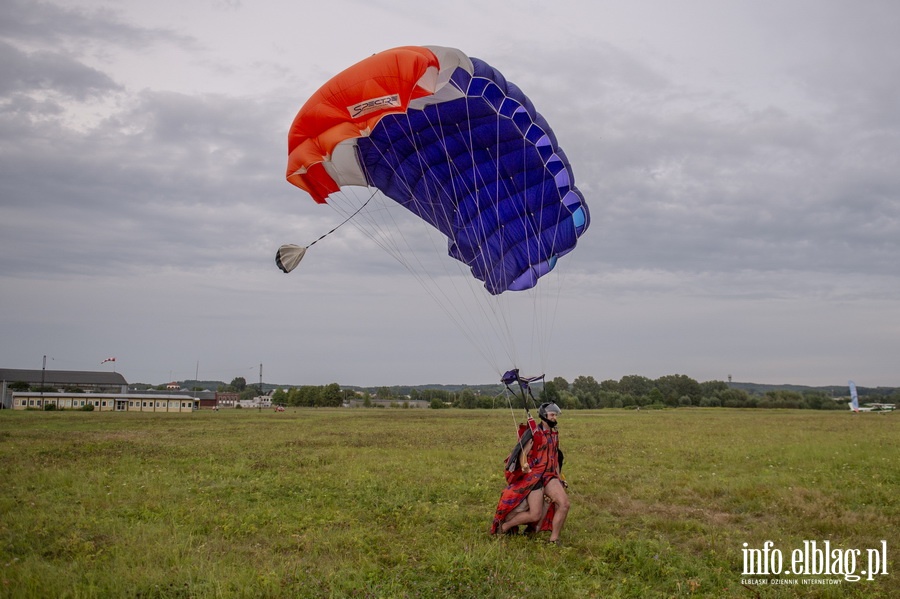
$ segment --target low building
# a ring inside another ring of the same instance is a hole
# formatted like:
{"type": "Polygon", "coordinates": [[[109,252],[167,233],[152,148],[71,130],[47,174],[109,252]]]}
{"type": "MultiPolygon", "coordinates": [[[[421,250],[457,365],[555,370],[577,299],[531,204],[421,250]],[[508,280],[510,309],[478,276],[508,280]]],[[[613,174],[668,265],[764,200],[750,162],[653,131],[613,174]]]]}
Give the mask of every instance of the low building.
{"type": "Polygon", "coordinates": [[[68,393],[12,392],[12,409],[17,410],[45,410],[49,409],[66,410],[81,410],[93,405],[93,411],[181,413],[191,413],[199,408],[199,399],[180,395],[135,394],[121,393],[68,393]]]}
{"type": "Polygon", "coordinates": [[[213,407],[220,408],[235,408],[240,403],[240,393],[236,392],[215,392],[215,403],[213,407]]]}
{"type": "Polygon", "coordinates": [[[249,409],[253,408],[260,409],[265,408],[267,409],[272,407],[271,397],[267,396],[257,396],[251,399],[238,400],[238,405],[235,407],[239,407],[243,409],[249,409]]]}
{"type": "Polygon", "coordinates": [[[177,390],[137,389],[131,388],[128,393],[133,393],[156,396],[160,396],[167,395],[175,397],[185,396],[190,398],[199,399],[199,408],[211,408],[215,407],[215,392],[207,390],[192,391],[182,388],[177,390]]]}
{"type": "Polygon", "coordinates": [[[34,370],[0,368],[0,408],[12,408],[12,395],[13,391],[38,390],[64,392],[126,393],[127,389],[127,382],[121,374],[115,372],[71,371],[38,369],[34,370]]]}

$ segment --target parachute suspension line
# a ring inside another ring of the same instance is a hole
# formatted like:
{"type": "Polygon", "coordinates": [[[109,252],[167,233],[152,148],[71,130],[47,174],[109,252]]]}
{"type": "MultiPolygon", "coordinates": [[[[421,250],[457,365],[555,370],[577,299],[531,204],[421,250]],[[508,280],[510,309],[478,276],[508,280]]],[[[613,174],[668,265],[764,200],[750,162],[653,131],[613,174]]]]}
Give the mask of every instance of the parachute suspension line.
{"type": "Polygon", "coordinates": [[[545,372],[548,366],[546,362],[548,358],[549,350],[555,328],[556,319],[564,285],[564,274],[555,268],[555,272],[545,275],[546,283],[554,283],[542,285],[537,294],[541,296],[539,301],[545,306],[545,312],[536,306],[533,311],[542,319],[543,331],[538,331],[540,339],[539,345],[541,354],[540,359],[545,372]]]}
{"type": "MultiPolygon", "coordinates": [[[[382,222],[375,218],[368,210],[365,214],[369,227],[359,227],[361,231],[398,261],[419,283],[448,317],[488,363],[494,363],[493,358],[484,350],[491,344],[480,343],[475,339],[474,332],[479,328],[467,329],[464,324],[469,320],[460,311],[460,307],[466,307],[466,302],[451,302],[448,290],[438,283],[431,269],[422,264],[422,254],[414,251],[402,251],[401,242],[408,250],[413,247],[403,231],[409,228],[395,219],[392,207],[400,204],[391,204],[392,200],[388,200],[383,203],[382,222]]],[[[455,263],[457,271],[467,276],[461,263],[455,260],[446,260],[446,245],[442,249],[437,247],[434,235],[429,234],[428,237],[445,271],[449,268],[448,263],[455,263]]],[[[379,150],[380,155],[396,174],[400,174],[399,170],[384,152],[379,150]]],[[[470,282],[468,276],[459,277],[467,283],[468,289],[472,293],[474,285],[470,282]]],[[[402,182],[412,196],[412,190],[408,181],[399,178],[402,182]]],[[[419,221],[424,229],[430,232],[432,227],[423,221],[419,221]]],[[[448,281],[455,282],[453,277],[448,277],[448,281]]],[[[447,210],[441,204],[437,203],[442,209],[447,210]]],[[[415,140],[407,138],[412,144],[415,140]]]]}
{"type": "MultiPolygon", "coordinates": [[[[443,294],[456,313],[458,306],[465,306],[473,313],[468,316],[473,316],[476,309],[480,312],[481,317],[492,327],[494,321],[485,317],[485,303],[483,294],[471,280],[469,266],[457,260],[444,261],[445,265],[453,264],[461,278],[447,277],[452,290],[461,301],[452,303],[449,298],[449,290],[443,294]],[[457,285],[461,281],[466,283],[461,286],[457,285]]],[[[433,185],[436,197],[444,194],[451,196],[452,202],[431,201],[430,206],[440,209],[443,222],[452,223],[454,218],[449,206],[458,206],[460,202],[460,190],[454,185],[448,188],[435,180],[433,185]]],[[[497,364],[484,348],[488,348],[491,344],[484,339],[485,330],[460,313],[458,324],[460,330],[467,328],[462,324],[468,322],[471,328],[463,334],[479,349],[483,357],[499,371],[497,364]],[[481,340],[476,340],[476,332],[482,335],[481,340]]],[[[445,156],[447,170],[461,177],[462,173],[459,166],[454,164],[450,157],[440,113],[437,112],[437,121],[427,120],[436,140],[439,140],[445,156]]],[[[423,180],[432,180],[433,176],[420,161],[423,180]]],[[[446,256],[448,248],[445,244],[442,248],[436,250],[442,257],[446,256]]],[[[474,157],[470,151],[471,165],[474,173],[474,157]]],[[[440,199],[429,197],[429,200],[440,199]]]]}
{"type": "MultiPolygon", "coordinates": [[[[366,221],[367,226],[359,226],[355,220],[354,223],[361,232],[372,240],[389,254],[402,263],[397,255],[399,250],[379,224],[373,211],[370,210],[360,215],[360,219],[366,221]]],[[[341,189],[339,194],[332,194],[331,198],[335,200],[339,199],[347,202],[349,208],[342,205],[336,200],[328,203],[341,213],[346,214],[350,213],[351,209],[356,208],[355,212],[359,212],[364,206],[357,207],[357,202],[354,195],[349,192],[349,188],[345,189],[341,189]]],[[[373,193],[373,197],[379,193],[377,189],[373,193]]]]}
{"type": "MultiPolygon", "coordinates": [[[[508,364],[511,359],[514,364],[514,345],[503,305],[505,301],[501,294],[497,296],[486,297],[482,292],[476,296],[476,303],[482,311],[482,316],[496,338],[502,340],[501,346],[505,351],[508,364]]],[[[480,214],[484,205],[488,211],[496,204],[495,197],[484,197],[487,187],[476,164],[475,142],[472,129],[464,131],[457,124],[457,130],[462,134],[460,138],[465,138],[470,164],[465,165],[469,170],[471,177],[468,181],[469,187],[468,191],[476,205],[477,212],[480,214]]],[[[471,219],[470,224],[477,226],[483,226],[482,218],[471,219]]],[[[477,237],[486,238],[484,229],[477,231],[477,237]]],[[[466,103],[466,118],[470,121],[472,116],[466,103]]],[[[501,372],[500,363],[495,363],[494,367],[497,373],[501,372]]],[[[476,289],[472,286],[471,290],[474,296],[476,289]]],[[[499,221],[499,211],[495,212],[499,221]]],[[[499,222],[496,223],[499,231],[499,222]]]]}
{"type": "Polygon", "coordinates": [[[503,392],[509,409],[512,420],[513,426],[513,430],[518,430],[518,425],[514,407],[512,405],[511,396],[514,397],[515,393],[506,385],[503,392]]]}
{"type": "MultiPolygon", "coordinates": [[[[407,247],[411,247],[403,231],[409,229],[393,221],[392,226],[384,225],[383,238],[379,240],[363,229],[379,245],[394,257],[416,278],[487,362],[492,364],[497,372],[501,372],[500,365],[487,349],[496,346],[489,341],[489,333],[492,329],[497,339],[505,339],[504,347],[509,360],[514,358],[508,348],[514,348],[509,321],[503,306],[506,301],[502,296],[488,296],[469,275],[468,266],[457,260],[446,260],[447,246],[437,247],[436,237],[428,235],[439,261],[439,265],[449,274],[451,264],[462,277],[448,277],[441,285],[437,284],[434,268],[425,268],[421,262],[419,252],[402,252],[396,239],[392,241],[390,231],[403,240],[407,247]],[[478,312],[484,326],[480,326],[470,318],[478,312]],[[451,296],[454,292],[460,301],[452,301],[451,296]],[[470,314],[461,314],[461,308],[468,310],[470,314]],[[471,296],[467,301],[463,295],[471,296]],[[412,262],[418,263],[417,269],[412,262]]],[[[454,222],[444,202],[433,201],[438,194],[458,194],[460,190],[442,185],[428,173],[423,161],[419,158],[420,171],[423,175],[423,181],[433,183],[417,187],[421,200],[428,200],[427,204],[433,210],[441,210],[445,222],[454,222]]],[[[437,139],[446,142],[441,123],[431,121],[430,126],[437,139]]],[[[399,170],[385,150],[378,149],[384,163],[389,164],[395,173],[399,175],[399,170]]],[[[479,187],[484,188],[477,180],[469,178],[468,192],[474,194],[479,187]]],[[[471,158],[472,172],[478,172],[474,167],[474,154],[470,137],[468,154],[471,158]]],[[[460,173],[460,165],[454,165],[448,158],[447,166],[452,172],[460,173]]],[[[413,194],[409,181],[398,178],[406,187],[408,194],[413,194]]],[[[416,140],[407,134],[406,141],[416,148],[416,140]]],[[[431,227],[423,222],[422,226],[430,231],[431,227]]],[[[392,216],[394,212],[386,209],[386,214],[392,216]]]]}
{"type": "Polygon", "coordinates": [[[378,192],[377,188],[362,205],[353,213],[346,217],[346,219],[326,233],[322,235],[307,246],[307,249],[334,232],[348,222],[366,207],[366,206],[378,192]]]}
{"type": "MultiPolygon", "coordinates": [[[[538,354],[537,358],[542,368],[546,373],[547,365],[547,357],[549,353],[549,334],[552,330],[552,323],[546,322],[556,315],[556,304],[549,306],[544,299],[548,291],[548,275],[544,275],[544,284],[536,286],[526,292],[530,294],[532,319],[531,326],[531,339],[530,348],[538,354]]],[[[521,192],[523,199],[523,211],[527,211],[527,198],[525,192],[529,187],[529,179],[530,173],[527,167],[527,147],[530,143],[524,136],[521,141],[522,147],[522,165],[523,179],[521,192]]],[[[545,215],[544,210],[539,210],[537,223],[531,220],[526,221],[532,228],[531,232],[540,245],[544,243],[541,234],[545,229],[544,219],[545,215]]],[[[532,256],[529,256],[529,262],[532,262],[532,256]]],[[[533,360],[536,356],[530,356],[533,360]]]]}
{"type": "MultiPolygon", "coordinates": [[[[502,295],[486,295],[480,284],[476,284],[470,275],[471,265],[452,260],[462,275],[461,280],[467,283],[461,291],[454,286],[460,298],[460,304],[468,307],[473,316],[478,316],[484,326],[479,327],[477,323],[471,323],[473,328],[468,336],[473,340],[476,334],[480,335],[480,342],[486,348],[496,347],[491,338],[505,341],[501,345],[506,351],[507,361],[511,358],[509,350],[512,345],[509,329],[502,306],[504,302],[502,295]]],[[[467,144],[469,163],[464,165],[454,164],[450,157],[443,125],[438,112],[438,121],[429,123],[436,139],[440,139],[447,157],[447,168],[458,175],[456,180],[462,182],[463,188],[454,186],[449,190],[443,188],[444,192],[453,194],[452,206],[460,205],[460,194],[467,194],[473,198],[479,211],[482,205],[480,195],[485,186],[479,179],[471,131],[463,132],[459,126],[455,124],[457,132],[467,137],[467,144]],[[463,177],[466,168],[472,176],[463,177]]],[[[454,222],[452,216],[444,203],[439,203],[447,222],[454,222]]],[[[498,374],[501,372],[501,365],[492,354],[489,360],[498,374]]],[[[491,352],[486,349],[480,352],[483,356],[491,352]]],[[[491,197],[487,202],[488,207],[493,205],[491,197]]],[[[482,222],[478,219],[474,219],[475,224],[482,222]]],[[[480,236],[484,237],[484,231],[479,231],[480,236]]],[[[442,190],[441,185],[436,185],[437,189],[442,190]]],[[[472,322],[470,318],[463,322],[472,322]]]]}
{"type": "MultiPolygon", "coordinates": [[[[515,409],[512,405],[511,397],[518,397],[514,391],[507,384],[502,392],[505,397],[512,421],[513,430],[517,437],[517,444],[520,452],[524,451],[524,447],[528,442],[523,442],[524,434],[520,435],[520,428],[515,413],[515,409]]],[[[531,426],[532,419],[526,405],[526,414],[527,418],[526,422],[526,426],[531,426]]]]}
{"type": "MultiPolygon", "coordinates": [[[[497,339],[503,340],[502,346],[506,354],[507,362],[518,363],[515,340],[509,318],[508,298],[501,294],[482,300],[479,304],[484,310],[485,318],[497,339]],[[486,316],[490,312],[490,317],[486,316]]],[[[491,208],[497,205],[496,199],[499,194],[499,180],[492,195],[476,166],[476,144],[471,127],[464,134],[467,141],[468,154],[471,160],[470,168],[472,175],[470,182],[472,195],[477,205],[479,210],[484,203],[496,218],[495,226],[497,231],[501,231],[501,220],[499,210],[491,208]]],[[[494,155],[495,174],[500,172],[500,166],[499,155],[494,155]]],[[[505,241],[501,234],[500,238],[503,245],[500,249],[502,255],[506,250],[505,241]]],[[[467,118],[472,119],[468,104],[466,104],[467,118]]],[[[477,232],[481,238],[486,237],[484,229],[477,232]]],[[[479,219],[474,222],[482,226],[486,224],[479,219]]],[[[495,364],[496,371],[500,374],[499,364],[495,364]]],[[[499,140],[499,127],[496,127],[497,135],[499,140]]]]}
{"type": "MultiPolygon", "coordinates": [[[[519,363],[518,348],[512,330],[512,324],[508,319],[509,311],[501,309],[499,312],[507,341],[508,353],[508,357],[514,365],[519,363]]],[[[503,233],[502,221],[498,202],[494,201],[490,204],[498,206],[496,213],[496,221],[495,225],[498,231],[501,245],[500,251],[502,255],[505,255],[509,249],[508,241],[503,233]]],[[[500,197],[501,182],[500,175],[501,171],[500,156],[499,149],[494,155],[495,181],[496,181],[493,200],[500,197]]],[[[498,110],[495,119],[495,147],[500,148],[500,121],[501,117],[498,110]]]]}
{"type": "MultiPolygon", "coordinates": [[[[383,223],[377,220],[374,213],[367,213],[367,220],[372,229],[379,233],[376,235],[365,229],[361,231],[367,235],[417,278],[421,279],[422,274],[428,275],[428,269],[423,266],[417,253],[410,251],[412,247],[408,239],[402,234],[403,228],[397,221],[388,202],[383,202],[380,212],[383,216],[383,223]],[[412,268],[408,260],[413,259],[419,264],[419,269],[412,268]],[[406,250],[401,246],[400,241],[406,250]],[[392,234],[396,231],[397,235],[392,234]]],[[[383,159],[391,166],[395,173],[400,174],[384,152],[380,152],[383,159]]],[[[368,180],[369,174],[361,159],[360,162],[368,180]]],[[[408,186],[407,182],[403,181],[408,186]]]]}

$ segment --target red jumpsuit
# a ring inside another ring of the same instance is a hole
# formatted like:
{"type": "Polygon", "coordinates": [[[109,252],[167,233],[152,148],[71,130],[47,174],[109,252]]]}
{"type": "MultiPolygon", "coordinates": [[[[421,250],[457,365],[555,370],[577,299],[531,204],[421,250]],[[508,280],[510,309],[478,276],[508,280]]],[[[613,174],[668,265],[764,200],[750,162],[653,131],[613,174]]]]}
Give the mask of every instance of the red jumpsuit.
{"type": "MultiPolygon", "coordinates": [[[[533,435],[533,443],[526,460],[531,469],[527,474],[518,468],[513,472],[507,472],[508,485],[502,492],[491,527],[491,534],[497,533],[501,524],[507,517],[532,491],[544,488],[550,480],[560,478],[558,446],[558,432],[553,429],[538,427],[533,435]]],[[[542,531],[551,530],[555,506],[551,504],[546,515],[539,524],[537,530],[542,531]]],[[[530,529],[535,525],[529,525],[530,529]]]]}

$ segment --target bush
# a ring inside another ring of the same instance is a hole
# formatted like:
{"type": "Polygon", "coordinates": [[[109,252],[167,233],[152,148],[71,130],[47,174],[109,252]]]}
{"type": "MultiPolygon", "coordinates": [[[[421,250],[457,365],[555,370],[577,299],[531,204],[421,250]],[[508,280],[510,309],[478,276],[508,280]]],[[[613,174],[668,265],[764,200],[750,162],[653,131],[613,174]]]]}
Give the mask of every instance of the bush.
{"type": "Polygon", "coordinates": [[[90,412],[88,411],[94,411],[95,408],[93,404],[89,403],[79,408],[82,411],[90,412]]]}

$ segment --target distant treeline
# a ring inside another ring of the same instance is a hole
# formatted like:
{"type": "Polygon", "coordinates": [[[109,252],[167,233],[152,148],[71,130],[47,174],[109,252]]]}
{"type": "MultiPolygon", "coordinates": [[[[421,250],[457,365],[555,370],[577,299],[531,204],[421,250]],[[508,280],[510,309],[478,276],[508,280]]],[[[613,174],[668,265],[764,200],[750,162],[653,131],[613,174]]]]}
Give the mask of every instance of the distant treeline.
{"type": "MultiPolygon", "coordinates": [[[[739,407],[746,408],[847,409],[849,391],[842,387],[811,388],[798,386],[784,387],[715,381],[699,382],[685,375],[668,375],[655,379],[630,374],[618,380],[596,381],[592,376],[580,376],[570,382],[560,377],[532,386],[535,402],[553,401],[565,409],[582,409],[648,407],[739,407]]],[[[501,385],[463,386],[401,386],[366,388],[346,387],[333,383],[325,386],[306,386],[275,390],[272,398],[275,403],[296,406],[338,406],[348,399],[362,399],[365,405],[374,405],[374,400],[389,400],[399,405],[408,400],[424,400],[434,407],[480,408],[523,407],[523,398],[517,393],[511,394],[501,385]]],[[[859,389],[862,402],[900,403],[900,388],[859,389]]]]}
{"type": "MultiPolygon", "coordinates": [[[[637,375],[625,376],[618,380],[606,380],[598,382],[591,376],[579,376],[571,383],[560,377],[546,383],[540,393],[540,401],[556,401],[562,408],[579,409],[591,409],[613,407],[730,407],[753,408],[830,409],[847,409],[846,397],[821,389],[794,390],[774,388],[755,393],[745,388],[722,381],[699,382],[685,375],[675,374],[653,379],[637,375]]],[[[869,397],[868,401],[878,401],[869,397]]]]}
{"type": "MultiPolygon", "coordinates": [[[[685,375],[675,374],[653,379],[637,375],[627,375],[618,380],[597,381],[593,376],[579,376],[571,382],[559,377],[532,386],[535,402],[553,401],[565,409],[583,409],[645,407],[723,407],[821,409],[846,409],[850,390],[843,386],[809,387],[797,385],[773,385],[716,381],[699,382],[685,375]]],[[[218,381],[183,381],[184,388],[238,391],[249,397],[259,392],[272,393],[273,403],[291,406],[320,407],[337,407],[349,400],[362,400],[363,405],[376,405],[375,400],[388,400],[397,405],[414,400],[426,401],[433,407],[481,408],[522,407],[522,398],[517,394],[511,394],[500,384],[476,385],[442,385],[361,387],[343,386],[336,383],[319,386],[287,386],[264,383],[260,386],[248,384],[239,376],[229,384],[218,381]]],[[[871,388],[857,387],[861,403],[900,403],[900,388],[888,387],[871,388]]]]}

